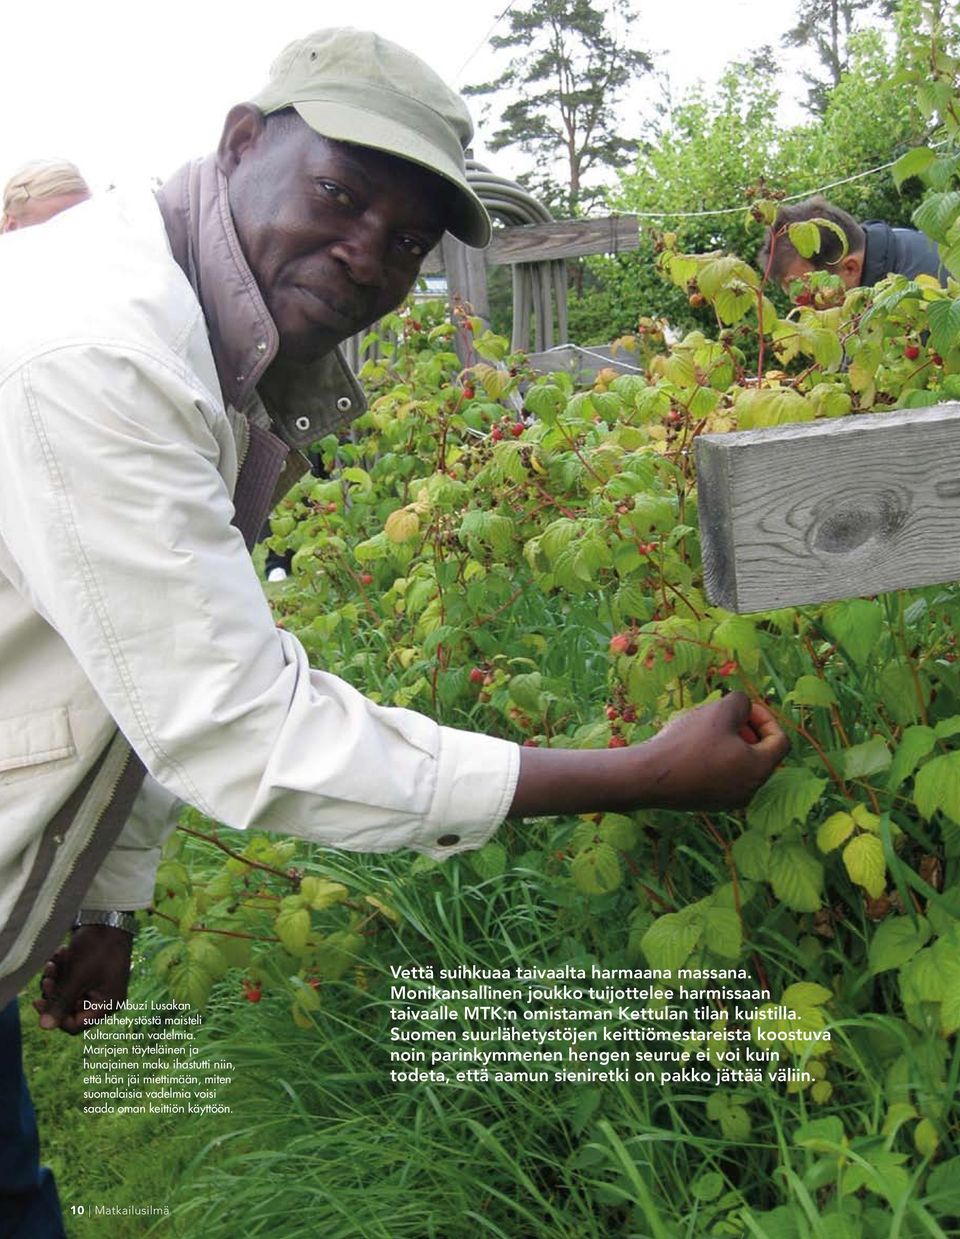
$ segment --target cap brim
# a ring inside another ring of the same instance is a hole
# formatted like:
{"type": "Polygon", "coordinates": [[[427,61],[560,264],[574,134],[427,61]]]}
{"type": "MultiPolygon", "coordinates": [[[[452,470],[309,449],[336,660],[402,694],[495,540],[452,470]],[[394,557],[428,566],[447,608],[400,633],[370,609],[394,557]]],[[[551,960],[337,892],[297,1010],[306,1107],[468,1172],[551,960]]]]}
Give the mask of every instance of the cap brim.
{"type": "Polygon", "coordinates": [[[469,246],[482,248],[489,244],[491,233],[490,218],[480,199],[467,183],[463,170],[443,150],[413,129],[379,113],[375,114],[353,106],[325,101],[299,101],[292,104],[304,121],[319,133],[331,139],[369,147],[389,153],[414,163],[440,176],[454,187],[457,192],[447,230],[455,237],[469,246]]]}

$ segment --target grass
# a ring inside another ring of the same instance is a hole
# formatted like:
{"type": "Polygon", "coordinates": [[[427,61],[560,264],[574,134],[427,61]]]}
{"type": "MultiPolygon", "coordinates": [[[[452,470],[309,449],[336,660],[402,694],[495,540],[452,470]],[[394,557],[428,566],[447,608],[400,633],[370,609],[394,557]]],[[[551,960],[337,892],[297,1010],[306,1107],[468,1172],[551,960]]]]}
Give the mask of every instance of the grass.
{"type": "MultiPolygon", "coordinates": [[[[769,1086],[736,1089],[752,1120],[751,1130],[734,1137],[706,1113],[707,1090],[679,1085],[482,1083],[406,1085],[389,1080],[390,965],[538,966],[596,960],[608,965],[629,964],[617,897],[570,899],[544,869],[519,864],[501,876],[478,882],[468,860],[414,869],[403,858],[350,856],[312,849],[304,860],[310,871],[348,881],[353,892],[388,895],[400,923],[380,931],[367,960],[321,990],[322,1004],[303,1029],[292,1023],[288,997],[266,979],[262,1003],[245,1003],[236,971],[216,986],[197,1044],[233,1061],[234,1081],[222,1094],[234,1112],[212,1117],[83,1115],[80,1042],[36,1030],[32,1013],[25,1015],[26,1056],[39,1116],[45,1158],[57,1175],[71,1239],[234,1239],[238,1236],[349,1239],[693,1239],[727,1234],[762,1239],[892,1239],[947,1239],[948,1234],[919,1199],[923,1166],[910,1171],[910,1191],[896,1212],[876,1195],[846,1202],[861,1212],[852,1231],[830,1221],[823,1203],[835,1201],[836,1162],[793,1144],[795,1129],[807,1118],[836,1113],[848,1131],[879,1137],[889,1098],[885,1069],[890,1045],[899,1045],[914,1084],[925,1067],[913,1033],[897,1017],[864,1012],[837,1027],[837,1093],[824,1110],[769,1086]],[[95,1202],[120,1206],[167,1205],[170,1217],[93,1217],[88,1211],[95,1202]],[[89,1209],[83,1218],[69,1214],[78,1203],[89,1209]]],[[[760,946],[769,968],[790,981],[804,963],[796,942],[771,930],[760,946]]],[[[141,966],[132,997],[163,998],[160,984],[141,966]]],[[[553,828],[533,823],[524,828],[523,847],[545,849],[553,828]]],[[[191,866],[212,865],[206,850],[191,840],[191,866]]]]}

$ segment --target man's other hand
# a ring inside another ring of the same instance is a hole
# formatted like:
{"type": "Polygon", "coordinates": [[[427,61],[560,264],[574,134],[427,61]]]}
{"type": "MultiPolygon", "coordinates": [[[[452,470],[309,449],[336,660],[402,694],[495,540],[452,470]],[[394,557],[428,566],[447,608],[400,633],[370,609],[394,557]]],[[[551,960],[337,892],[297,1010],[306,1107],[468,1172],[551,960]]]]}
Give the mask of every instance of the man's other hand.
{"type": "Polygon", "coordinates": [[[45,966],[41,980],[41,997],[32,1004],[40,1015],[39,1024],[44,1029],[59,1028],[68,1034],[76,1035],[117,1008],[126,999],[133,937],[123,930],[101,925],[85,925],[73,931],[70,942],[59,948],[45,966]]]}

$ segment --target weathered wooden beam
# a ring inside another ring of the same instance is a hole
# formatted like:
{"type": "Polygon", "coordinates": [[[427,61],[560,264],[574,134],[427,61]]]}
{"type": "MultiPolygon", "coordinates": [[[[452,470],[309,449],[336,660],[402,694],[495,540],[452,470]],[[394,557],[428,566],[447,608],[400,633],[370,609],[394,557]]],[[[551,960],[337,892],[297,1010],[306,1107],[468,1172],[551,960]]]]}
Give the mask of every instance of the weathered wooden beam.
{"type": "Polygon", "coordinates": [[[495,230],[490,245],[485,253],[489,266],[572,258],[594,254],[613,254],[638,248],[639,243],[638,220],[634,215],[615,215],[602,218],[554,221],[550,223],[514,226],[495,230]]]}
{"type": "Polygon", "coordinates": [[[711,602],[737,612],[767,610],[960,579],[960,404],[950,403],[929,408],[858,416],[751,431],[701,436],[696,445],[701,538],[707,595],[711,602]]]}
{"type": "MultiPolygon", "coordinates": [[[[638,248],[639,242],[638,219],[631,215],[616,215],[602,218],[558,221],[546,224],[521,225],[495,229],[489,248],[481,252],[488,266],[569,258],[606,253],[613,254],[638,248]]],[[[442,249],[439,245],[427,257],[421,267],[422,274],[436,274],[444,270],[442,249]]]]}

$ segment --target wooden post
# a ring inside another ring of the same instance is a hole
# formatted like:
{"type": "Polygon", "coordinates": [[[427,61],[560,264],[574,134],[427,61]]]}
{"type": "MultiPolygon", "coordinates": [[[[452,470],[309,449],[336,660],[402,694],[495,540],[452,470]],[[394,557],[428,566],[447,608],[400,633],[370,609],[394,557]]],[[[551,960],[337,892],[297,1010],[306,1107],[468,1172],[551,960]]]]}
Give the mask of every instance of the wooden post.
{"type": "MultiPolygon", "coordinates": [[[[442,258],[447,280],[451,316],[455,318],[455,312],[458,308],[464,308],[472,315],[480,318],[489,326],[489,304],[487,292],[486,265],[482,251],[467,246],[445,233],[442,243],[442,258]]],[[[471,354],[471,333],[459,327],[456,338],[456,350],[462,362],[468,364],[471,354]]]]}
{"type": "Polygon", "coordinates": [[[696,445],[701,537],[707,595],[712,603],[739,612],[767,610],[960,579],[960,404],[952,403],[928,408],[862,415],[730,434],[700,436],[696,445]]]}

